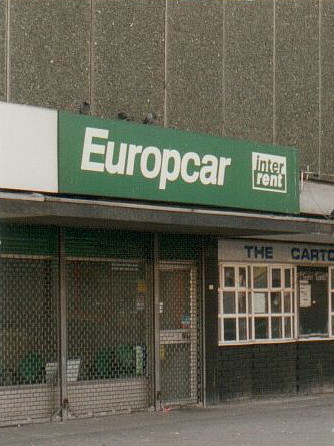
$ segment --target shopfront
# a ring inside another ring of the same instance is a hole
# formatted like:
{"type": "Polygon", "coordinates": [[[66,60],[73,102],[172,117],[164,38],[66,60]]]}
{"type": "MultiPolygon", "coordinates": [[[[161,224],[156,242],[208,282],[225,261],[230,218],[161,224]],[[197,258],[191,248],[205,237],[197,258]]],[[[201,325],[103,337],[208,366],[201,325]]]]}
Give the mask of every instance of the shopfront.
{"type": "Polygon", "coordinates": [[[161,405],[199,404],[202,400],[201,366],[202,362],[200,287],[200,240],[194,237],[163,235],[156,237],[159,250],[159,261],[154,259],[154,235],[141,232],[72,228],[57,228],[42,226],[0,225],[1,241],[0,260],[1,286],[1,314],[0,421],[2,425],[35,420],[58,419],[60,415],[61,400],[65,401],[67,417],[97,416],[109,413],[127,413],[161,405]],[[156,373],[155,362],[155,341],[159,342],[159,402],[155,398],[156,373]],[[153,290],[155,264],[159,275],[159,307],[155,310],[153,290]],[[64,249],[60,249],[60,240],[64,249]]]}
{"type": "MultiPolygon", "coordinates": [[[[334,267],[334,247],[329,245],[317,245],[294,243],[281,243],[247,239],[245,240],[219,240],[219,260],[220,282],[218,325],[218,341],[223,353],[234,355],[239,347],[239,353],[249,356],[248,389],[244,389],[245,395],[323,391],[333,389],[334,376],[333,361],[330,353],[333,348],[334,338],[333,324],[334,298],[333,287],[334,267]],[[271,360],[273,365],[279,364],[276,370],[276,376],[267,368],[271,360]],[[263,386],[261,390],[261,377],[263,386]],[[229,348],[233,349],[228,353],[229,348]]],[[[243,392],[236,382],[230,382],[230,389],[226,386],[225,398],[237,393],[240,397],[243,392]]]]}
{"type": "Polygon", "coordinates": [[[290,394],[300,390],[328,386],[332,375],[328,347],[333,348],[332,267],[334,253],[330,247],[291,245],[254,241],[262,236],[277,234],[331,233],[331,223],[307,220],[299,216],[299,188],[298,155],[297,149],[277,147],[196,134],[31,107],[0,103],[0,425],[119,413],[176,406],[209,404],[233,397],[282,392],[290,394]]]}

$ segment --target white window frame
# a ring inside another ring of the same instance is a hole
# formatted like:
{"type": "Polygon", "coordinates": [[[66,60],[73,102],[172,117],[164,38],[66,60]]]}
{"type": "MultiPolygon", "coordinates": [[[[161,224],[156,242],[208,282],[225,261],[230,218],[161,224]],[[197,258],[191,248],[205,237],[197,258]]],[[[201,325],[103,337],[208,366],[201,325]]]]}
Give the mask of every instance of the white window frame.
{"type": "Polygon", "coordinates": [[[219,274],[220,282],[218,308],[218,341],[219,345],[232,345],[262,343],[283,343],[295,341],[298,337],[297,326],[297,269],[296,265],[290,264],[274,264],[251,262],[221,262],[219,265],[219,274]],[[254,288],[254,267],[267,267],[267,287],[263,288],[254,288]],[[262,317],[268,319],[268,337],[261,339],[255,339],[255,319],[262,317]],[[268,311],[261,313],[255,313],[254,308],[254,294],[257,292],[262,292],[267,294],[267,303],[268,311]],[[224,340],[224,324],[226,320],[235,320],[236,332],[236,340],[224,340]],[[223,292],[234,292],[234,313],[224,313],[223,292]],[[281,296],[281,313],[273,313],[271,306],[271,292],[279,292],[281,296]],[[276,317],[281,319],[281,338],[272,338],[272,320],[276,317]],[[224,274],[225,268],[234,268],[234,286],[226,286],[224,282],[224,274]],[[239,313],[238,296],[240,292],[246,292],[246,313],[239,313]],[[272,271],[276,269],[280,269],[281,281],[280,287],[272,287],[272,271]],[[246,339],[240,339],[239,326],[240,319],[246,318],[246,339]],[[246,286],[239,286],[239,268],[246,268],[246,286]],[[290,312],[284,312],[284,293],[290,292],[290,312]],[[291,323],[291,336],[285,336],[285,319],[290,317],[291,323]],[[285,287],[285,270],[287,269],[291,271],[290,287],[285,287]],[[251,307],[249,312],[249,298],[251,295],[251,307]]]}

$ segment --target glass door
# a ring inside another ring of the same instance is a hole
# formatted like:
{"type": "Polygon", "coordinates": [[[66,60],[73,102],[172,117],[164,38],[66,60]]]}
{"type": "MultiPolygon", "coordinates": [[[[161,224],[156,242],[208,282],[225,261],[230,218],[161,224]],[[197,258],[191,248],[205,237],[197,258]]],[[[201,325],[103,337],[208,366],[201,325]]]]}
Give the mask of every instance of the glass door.
{"type": "Polygon", "coordinates": [[[298,280],[299,302],[299,334],[303,336],[311,336],[328,335],[328,268],[324,267],[307,267],[303,266],[298,268],[298,280]]]}

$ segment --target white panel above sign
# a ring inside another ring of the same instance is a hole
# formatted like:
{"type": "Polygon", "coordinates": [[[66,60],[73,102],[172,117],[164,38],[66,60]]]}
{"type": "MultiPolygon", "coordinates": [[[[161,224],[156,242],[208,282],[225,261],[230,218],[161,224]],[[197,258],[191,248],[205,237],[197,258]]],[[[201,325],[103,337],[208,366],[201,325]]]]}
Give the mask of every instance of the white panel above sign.
{"type": "Polygon", "coordinates": [[[229,262],[253,262],[251,261],[266,263],[323,264],[330,264],[334,263],[334,245],[320,245],[302,244],[298,243],[294,244],[269,242],[258,240],[229,240],[221,239],[219,242],[218,257],[220,261],[229,262]]]}
{"type": "Polygon", "coordinates": [[[334,184],[323,183],[319,183],[308,181],[304,181],[302,185],[300,197],[301,203],[300,201],[301,212],[308,214],[325,215],[329,215],[333,212],[334,208],[334,184]]]}
{"type": "Polygon", "coordinates": [[[58,171],[57,148],[57,131],[58,111],[28,106],[0,102],[0,188],[44,192],[58,192],[58,171]]]}

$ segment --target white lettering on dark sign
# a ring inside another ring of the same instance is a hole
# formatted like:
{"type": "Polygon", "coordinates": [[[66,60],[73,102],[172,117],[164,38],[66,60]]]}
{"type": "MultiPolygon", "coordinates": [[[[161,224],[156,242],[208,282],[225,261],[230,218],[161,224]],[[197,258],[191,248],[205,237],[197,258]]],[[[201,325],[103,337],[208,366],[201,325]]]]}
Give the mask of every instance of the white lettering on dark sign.
{"type": "Polygon", "coordinates": [[[194,152],[187,152],[183,155],[179,150],[173,149],[162,149],[152,146],[145,147],[141,145],[128,144],[123,142],[116,146],[116,142],[108,141],[104,144],[93,142],[95,138],[108,140],[109,136],[109,130],[86,127],[81,164],[81,170],[99,172],[106,172],[112,175],[124,175],[133,176],[137,170],[143,177],[148,179],[159,178],[159,190],[165,190],[168,182],[173,182],[179,179],[190,184],[198,181],[204,185],[211,185],[224,186],[225,178],[226,168],[231,165],[231,158],[220,157],[210,154],[202,156],[194,152]]]}

